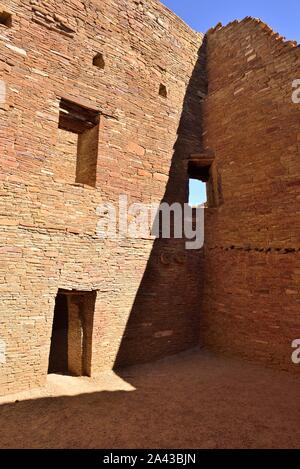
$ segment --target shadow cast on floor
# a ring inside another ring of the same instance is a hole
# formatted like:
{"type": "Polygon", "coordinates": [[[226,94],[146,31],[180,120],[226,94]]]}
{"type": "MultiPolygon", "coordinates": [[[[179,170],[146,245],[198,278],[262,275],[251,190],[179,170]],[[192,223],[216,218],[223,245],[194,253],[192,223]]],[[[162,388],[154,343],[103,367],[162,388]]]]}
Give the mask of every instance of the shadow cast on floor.
{"type": "Polygon", "coordinates": [[[8,448],[277,448],[296,448],[299,444],[300,435],[299,422],[300,416],[299,407],[300,379],[283,372],[277,372],[234,360],[214,357],[208,353],[196,350],[150,364],[127,368],[119,375],[137,389],[132,391],[96,392],[74,396],[48,397],[9,404],[0,406],[0,448],[8,448]]]}

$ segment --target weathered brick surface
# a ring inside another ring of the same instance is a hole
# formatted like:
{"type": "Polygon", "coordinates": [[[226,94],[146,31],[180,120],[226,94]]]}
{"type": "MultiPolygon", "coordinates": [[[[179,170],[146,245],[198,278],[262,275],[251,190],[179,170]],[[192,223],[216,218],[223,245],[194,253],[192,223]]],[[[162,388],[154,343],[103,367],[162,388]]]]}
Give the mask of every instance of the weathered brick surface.
{"type": "Polygon", "coordinates": [[[214,152],[217,169],[221,176],[222,192],[224,203],[216,209],[207,209],[206,227],[204,283],[205,287],[202,308],[201,334],[203,342],[222,352],[232,353],[291,370],[300,371],[291,361],[291,342],[300,336],[299,308],[300,304],[300,262],[300,223],[299,210],[300,192],[299,125],[300,107],[292,102],[292,82],[300,76],[300,51],[293,43],[285,42],[262,22],[251,18],[209,31],[207,50],[208,96],[205,105],[204,129],[205,127],[204,146],[214,152]]]}
{"type": "Polygon", "coordinates": [[[186,252],[184,263],[178,263],[172,254],[184,249],[183,243],[154,242],[150,239],[111,241],[98,239],[96,235],[97,207],[101,202],[117,201],[120,193],[129,195],[129,201],[160,202],[166,194],[170,199],[182,201],[186,196],[187,176],[181,161],[199,145],[200,133],[197,126],[190,133],[188,121],[196,119],[190,111],[199,106],[199,97],[190,90],[206,86],[200,73],[191,85],[191,77],[199,56],[203,35],[194,32],[172,13],[156,1],[112,0],[91,1],[71,0],[63,1],[23,0],[6,2],[4,7],[12,12],[12,28],[0,27],[0,78],[6,86],[6,101],[0,104],[0,175],[1,189],[0,224],[1,338],[7,344],[7,360],[0,370],[0,393],[6,393],[43,384],[46,378],[55,298],[59,288],[97,292],[93,329],[92,373],[123,363],[141,362],[179,351],[197,343],[198,329],[195,325],[198,315],[199,296],[198,279],[193,273],[199,269],[199,256],[186,252]],[[65,139],[63,130],[58,129],[60,97],[99,111],[102,116],[95,188],[75,183],[74,134],[65,139]],[[97,53],[104,54],[105,69],[93,67],[93,59],[97,53]],[[183,128],[177,135],[185,99],[188,106],[183,128]],[[167,266],[161,262],[161,252],[171,252],[167,266]],[[161,82],[167,87],[167,98],[158,95],[161,82]],[[166,191],[169,171],[173,174],[166,191]]]}

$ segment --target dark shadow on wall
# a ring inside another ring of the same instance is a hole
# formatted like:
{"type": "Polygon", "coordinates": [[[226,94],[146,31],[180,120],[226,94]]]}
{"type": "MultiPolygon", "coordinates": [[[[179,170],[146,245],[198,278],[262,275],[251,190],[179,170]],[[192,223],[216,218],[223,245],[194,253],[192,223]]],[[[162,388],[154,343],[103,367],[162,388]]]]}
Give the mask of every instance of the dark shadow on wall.
{"type": "MultiPolygon", "coordinates": [[[[126,326],[115,362],[115,368],[157,359],[165,355],[174,354],[198,344],[199,338],[200,303],[202,286],[202,278],[203,250],[186,250],[186,239],[163,239],[159,236],[155,241],[126,326]]],[[[168,179],[164,196],[161,201],[169,204],[178,203],[183,204],[188,202],[188,177],[186,161],[190,154],[200,152],[202,148],[202,109],[203,99],[207,93],[206,62],[206,38],[198,52],[198,58],[187,88],[181,116],[168,179]]]]}

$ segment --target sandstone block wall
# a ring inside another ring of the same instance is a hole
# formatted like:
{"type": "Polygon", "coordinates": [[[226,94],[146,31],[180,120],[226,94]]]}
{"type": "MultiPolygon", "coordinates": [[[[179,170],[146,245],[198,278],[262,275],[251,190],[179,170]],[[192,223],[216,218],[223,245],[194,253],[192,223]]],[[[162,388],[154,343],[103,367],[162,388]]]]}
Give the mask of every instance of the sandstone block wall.
{"type": "Polygon", "coordinates": [[[0,108],[0,283],[1,295],[0,336],[6,345],[6,362],[0,365],[0,390],[2,394],[44,384],[47,373],[55,298],[59,289],[97,292],[93,321],[91,371],[92,375],[115,365],[141,362],[179,351],[196,344],[198,339],[199,277],[201,257],[185,252],[182,243],[148,239],[101,240],[96,236],[97,208],[100,202],[117,202],[120,193],[128,195],[130,202],[159,202],[164,199],[182,202],[187,199],[187,176],[182,160],[201,145],[201,122],[192,110],[199,109],[202,98],[198,91],[206,87],[201,51],[203,35],[194,32],[172,13],[156,1],[133,0],[65,1],[22,0],[5,2],[2,9],[11,13],[11,25],[0,24],[0,81],[2,90],[0,108]],[[94,183],[76,183],[76,160],[78,134],[68,132],[68,125],[79,125],[78,121],[68,122],[61,100],[100,117],[98,151],[96,159],[96,174],[94,183]],[[160,84],[166,87],[167,97],[159,95],[160,84]],[[168,263],[161,263],[162,253],[168,258],[168,263]],[[183,261],[174,256],[182,251],[183,261]]]}
{"type": "Polygon", "coordinates": [[[206,40],[155,0],[67,0],[60,4],[55,0],[7,1],[0,9],[0,339],[1,349],[7,351],[0,364],[0,393],[4,394],[44,384],[48,369],[55,300],[58,292],[80,292],[83,298],[90,298],[87,308],[69,308],[69,344],[87,342],[85,350],[72,348],[68,357],[79,373],[83,368],[92,375],[105,369],[152,360],[199,344],[206,345],[222,353],[234,354],[285,369],[297,369],[291,363],[291,341],[300,336],[299,316],[299,119],[300,107],[292,102],[292,81],[300,77],[299,49],[292,43],[285,43],[261,21],[248,19],[209,31],[206,40]],[[188,202],[188,177],[192,168],[200,178],[211,175],[209,185],[209,206],[206,210],[204,251],[186,251],[184,239],[100,239],[96,232],[98,220],[97,207],[104,202],[118,203],[120,193],[128,196],[128,202],[188,202]]]}
{"type": "Polygon", "coordinates": [[[249,18],[239,22],[234,22],[225,27],[218,26],[207,34],[207,54],[208,96],[205,103],[204,122],[204,148],[214,153],[215,162],[221,181],[223,203],[215,209],[208,209],[206,213],[205,261],[204,274],[204,296],[202,304],[200,333],[204,343],[223,353],[232,353],[267,364],[292,370],[299,370],[291,361],[292,341],[300,337],[299,307],[300,303],[300,243],[300,167],[299,128],[300,106],[292,102],[292,82],[300,76],[300,52],[294,43],[284,41],[261,21],[249,18]]]}

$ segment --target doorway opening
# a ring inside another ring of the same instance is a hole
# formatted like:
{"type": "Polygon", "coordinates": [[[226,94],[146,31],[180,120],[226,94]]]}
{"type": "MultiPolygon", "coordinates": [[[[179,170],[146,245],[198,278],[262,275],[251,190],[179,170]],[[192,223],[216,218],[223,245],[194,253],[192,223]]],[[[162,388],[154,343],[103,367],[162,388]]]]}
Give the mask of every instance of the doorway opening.
{"type": "Polygon", "coordinates": [[[53,320],[52,332],[50,349],[48,373],[67,374],[75,376],[91,376],[92,343],[93,324],[96,295],[95,291],[90,292],[78,291],[68,291],[60,289],[56,297],[53,320]]]}
{"type": "Polygon", "coordinates": [[[48,373],[56,373],[63,374],[67,373],[68,369],[68,310],[67,297],[59,293],[56,298],[54,312],[52,333],[49,360],[49,366],[48,373]]]}

